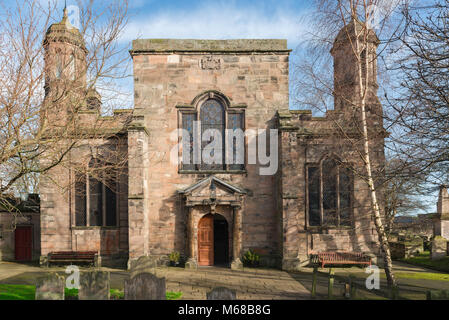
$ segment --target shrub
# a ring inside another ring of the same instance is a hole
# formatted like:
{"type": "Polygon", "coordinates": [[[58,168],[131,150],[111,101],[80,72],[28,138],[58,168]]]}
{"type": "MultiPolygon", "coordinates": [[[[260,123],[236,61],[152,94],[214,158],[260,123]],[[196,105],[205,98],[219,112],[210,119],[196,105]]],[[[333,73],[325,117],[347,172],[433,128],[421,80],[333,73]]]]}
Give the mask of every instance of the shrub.
{"type": "Polygon", "coordinates": [[[179,265],[181,261],[181,256],[179,252],[176,251],[169,254],[170,265],[179,265]]]}
{"type": "Polygon", "coordinates": [[[260,255],[259,255],[252,250],[250,248],[243,256],[242,261],[245,266],[250,267],[258,267],[259,265],[260,259],[260,255]]]}

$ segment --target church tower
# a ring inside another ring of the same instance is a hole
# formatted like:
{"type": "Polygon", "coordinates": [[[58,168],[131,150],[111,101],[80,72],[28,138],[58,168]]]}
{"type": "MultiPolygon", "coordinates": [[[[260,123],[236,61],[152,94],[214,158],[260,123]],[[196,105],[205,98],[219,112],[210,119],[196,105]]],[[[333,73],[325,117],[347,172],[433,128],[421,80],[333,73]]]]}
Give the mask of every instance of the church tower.
{"type": "Polygon", "coordinates": [[[362,23],[358,21],[354,23],[352,21],[340,31],[335,40],[331,51],[334,61],[334,107],[336,111],[343,112],[349,112],[359,104],[360,98],[359,75],[359,67],[362,72],[363,85],[367,84],[367,110],[370,115],[370,122],[375,125],[382,125],[382,107],[377,96],[378,89],[377,74],[377,49],[380,42],[373,29],[364,29],[367,27],[362,23]],[[356,40],[359,36],[359,48],[356,47],[356,40]]]}
{"type": "Polygon", "coordinates": [[[45,100],[42,116],[53,126],[63,126],[67,123],[69,115],[75,113],[82,108],[86,99],[86,60],[87,52],[83,38],[78,29],[69,23],[67,8],[64,8],[63,17],[61,21],[50,26],[46,33],[44,41],[45,79],[45,100]]]}

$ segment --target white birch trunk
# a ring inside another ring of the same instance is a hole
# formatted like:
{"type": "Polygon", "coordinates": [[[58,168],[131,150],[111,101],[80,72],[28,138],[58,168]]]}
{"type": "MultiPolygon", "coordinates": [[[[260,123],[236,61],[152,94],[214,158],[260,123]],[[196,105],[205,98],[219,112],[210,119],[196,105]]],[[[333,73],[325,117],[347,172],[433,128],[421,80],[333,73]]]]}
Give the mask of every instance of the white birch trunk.
{"type": "Polygon", "coordinates": [[[368,66],[369,54],[368,41],[369,31],[366,26],[362,30],[363,41],[361,44],[360,36],[357,32],[357,23],[354,13],[352,20],[354,24],[355,40],[355,55],[358,62],[358,77],[360,100],[360,108],[362,120],[362,127],[364,146],[363,152],[365,169],[367,174],[367,182],[371,198],[371,208],[374,216],[374,220],[381,248],[384,253],[385,271],[389,287],[396,287],[396,282],[394,274],[390,250],[387,235],[381,218],[381,214],[372,172],[372,166],[370,158],[370,151],[367,119],[366,110],[366,104],[368,92],[368,66]],[[366,50],[365,61],[361,61],[361,54],[364,49],[366,50]],[[364,80],[363,78],[362,69],[362,64],[365,64],[366,75],[364,80]]]}

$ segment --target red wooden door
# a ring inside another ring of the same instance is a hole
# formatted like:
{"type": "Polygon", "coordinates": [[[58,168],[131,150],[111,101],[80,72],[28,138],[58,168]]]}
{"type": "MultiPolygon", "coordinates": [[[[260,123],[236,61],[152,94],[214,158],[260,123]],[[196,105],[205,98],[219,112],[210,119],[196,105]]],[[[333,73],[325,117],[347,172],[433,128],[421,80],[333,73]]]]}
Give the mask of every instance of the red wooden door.
{"type": "Polygon", "coordinates": [[[22,227],[18,226],[20,227],[16,227],[15,234],[15,259],[18,261],[32,261],[32,227],[30,226],[22,227]]]}
{"type": "Polygon", "coordinates": [[[200,266],[212,266],[214,263],[214,219],[212,215],[207,215],[200,220],[198,230],[198,247],[199,257],[198,262],[200,266]]]}

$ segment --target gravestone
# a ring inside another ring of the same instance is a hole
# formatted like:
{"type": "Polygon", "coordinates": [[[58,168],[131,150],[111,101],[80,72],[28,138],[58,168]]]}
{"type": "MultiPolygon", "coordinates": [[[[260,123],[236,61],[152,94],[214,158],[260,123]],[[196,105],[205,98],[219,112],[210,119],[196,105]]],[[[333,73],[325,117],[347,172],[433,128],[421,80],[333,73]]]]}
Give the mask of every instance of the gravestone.
{"type": "Polygon", "coordinates": [[[155,269],[156,269],[158,265],[157,260],[152,257],[144,256],[140,256],[136,261],[132,261],[130,265],[130,271],[131,277],[133,277],[141,273],[155,273],[155,269]]]}
{"type": "Polygon", "coordinates": [[[216,288],[215,288],[207,294],[207,300],[236,300],[236,291],[223,287],[218,287],[216,288]]]}
{"type": "Polygon", "coordinates": [[[146,272],[142,272],[132,277],[131,276],[129,280],[125,280],[124,291],[125,296],[125,300],[166,300],[166,287],[165,278],[159,278],[152,274],[146,272]]]}
{"type": "Polygon", "coordinates": [[[449,240],[449,199],[448,186],[440,186],[439,196],[437,204],[437,216],[435,222],[434,228],[434,232],[435,236],[441,236],[449,240]]]}
{"type": "Polygon", "coordinates": [[[426,296],[427,296],[427,300],[449,300],[449,290],[443,290],[441,291],[427,291],[426,296]]]}
{"type": "Polygon", "coordinates": [[[424,250],[424,242],[422,238],[420,237],[414,237],[405,242],[406,248],[406,257],[414,256],[423,252],[424,250]]]}
{"type": "Polygon", "coordinates": [[[446,257],[447,253],[447,240],[444,238],[440,236],[435,236],[432,242],[431,259],[434,260],[438,260],[443,258],[446,257]]]}
{"type": "Polygon", "coordinates": [[[390,247],[391,257],[393,260],[399,260],[405,258],[406,252],[406,247],[404,243],[400,242],[391,242],[389,243],[390,247]]]}
{"type": "Polygon", "coordinates": [[[65,296],[64,294],[65,286],[65,281],[64,277],[60,276],[56,273],[48,273],[47,275],[42,277],[38,278],[36,285],[35,300],[64,300],[65,296]]]}
{"type": "Polygon", "coordinates": [[[82,272],[80,275],[80,286],[78,296],[80,300],[109,300],[110,296],[110,273],[105,271],[92,271],[88,272],[82,272]]]}

